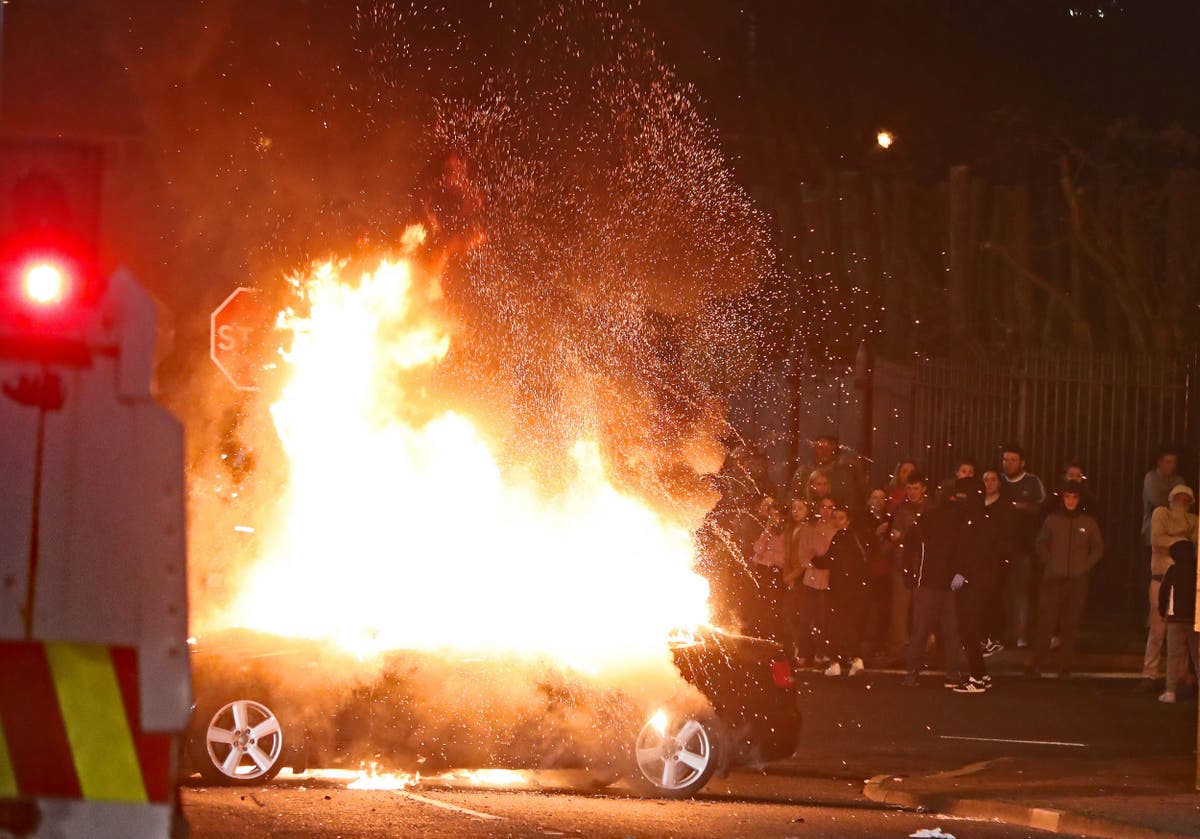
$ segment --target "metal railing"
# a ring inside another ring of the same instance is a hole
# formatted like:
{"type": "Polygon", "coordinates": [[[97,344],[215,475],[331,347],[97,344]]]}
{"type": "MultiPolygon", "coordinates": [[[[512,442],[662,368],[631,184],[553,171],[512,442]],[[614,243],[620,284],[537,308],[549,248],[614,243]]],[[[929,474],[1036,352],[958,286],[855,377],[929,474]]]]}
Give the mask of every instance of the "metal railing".
{"type": "Polygon", "coordinates": [[[1142,483],[1158,446],[1167,442],[1192,448],[1200,431],[1197,379],[1200,352],[1165,358],[1077,352],[1037,352],[991,361],[932,361],[913,366],[905,423],[908,451],[919,459],[933,479],[951,474],[958,458],[970,456],[987,466],[999,462],[1000,447],[1010,440],[1026,448],[1030,470],[1041,476],[1050,492],[1060,481],[1068,461],[1081,461],[1109,549],[1094,583],[1109,596],[1104,600],[1132,605],[1145,596],[1140,581],[1146,575],[1140,545],[1142,483]]]}

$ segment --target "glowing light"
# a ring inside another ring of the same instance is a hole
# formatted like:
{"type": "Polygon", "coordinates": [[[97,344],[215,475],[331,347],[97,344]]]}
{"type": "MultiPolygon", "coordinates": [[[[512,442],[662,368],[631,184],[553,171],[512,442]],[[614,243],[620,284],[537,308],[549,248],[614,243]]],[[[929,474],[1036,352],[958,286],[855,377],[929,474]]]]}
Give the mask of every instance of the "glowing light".
{"type": "Polygon", "coordinates": [[[498,768],[485,768],[474,770],[464,769],[452,770],[430,778],[429,781],[442,782],[448,784],[467,784],[474,786],[498,787],[527,785],[531,783],[529,773],[517,770],[498,768]]]}
{"type": "Polygon", "coordinates": [[[22,280],[22,287],[23,293],[27,299],[40,305],[53,305],[61,302],[65,297],[67,285],[67,279],[65,273],[58,267],[48,262],[39,262],[27,268],[24,273],[22,280]]]}
{"type": "Polygon", "coordinates": [[[877,144],[883,149],[887,149],[891,148],[895,141],[894,135],[890,131],[882,130],[877,133],[877,144]]]}
{"type": "Polygon", "coordinates": [[[661,735],[665,735],[666,727],[667,729],[668,719],[665,713],[662,709],[657,709],[649,721],[650,725],[661,735]]]}
{"type": "Polygon", "coordinates": [[[549,658],[579,670],[664,658],[672,629],[708,623],[707,582],[693,571],[694,547],[689,529],[613,483],[600,445],[585,437],[575,442],[561,487],[551,495],[520,467],[502,468],[479,418],[445,406],[431,374],[449,351],[455,323],[446,315],[436,277],[420,276],[410,263],[385,261],[353,282],[342,278],[346,263],[324,263],[294,281],[307,311],[284,311],[278,324],[291,340],[283,359],[288,381],[270,411],[288,463],[279,521],[256,527],[265,554],[250,568],[226,621],[233,625],[295,637],[329,639],[364,657],[390,649],[442,649],[549,658]]]}

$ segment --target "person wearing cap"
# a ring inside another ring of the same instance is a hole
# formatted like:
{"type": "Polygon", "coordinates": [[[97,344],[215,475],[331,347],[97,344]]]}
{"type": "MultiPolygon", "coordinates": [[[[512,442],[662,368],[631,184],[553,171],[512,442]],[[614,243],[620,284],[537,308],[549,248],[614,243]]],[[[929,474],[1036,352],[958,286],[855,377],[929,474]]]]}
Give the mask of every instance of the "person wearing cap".
{"type": "Polygon", "coordinates": [[[1197,532],[1197,515],[1191,511],[1195,501],[1194,491],[1184,483],[1179,483],[1168,492],[1168,504],[1155,509],[1152,514],[1150,532],[1151,558],[1151,579],[1149,587],[1149,627],[1143,667],[1143,685],[1148,689],[1155,686],[1167,627],[1159,613],[1159,593],[1164,576],[1173,561],[1169,550],[1176,542],[1195,540],[1197,532]]]}
{"type": "Polygon", "coordinates": [[[1200,655],[1198,649],[1198,635],[1195,629],[1195,602],[1196,598],[1197,550],[1196,544],[1190,541],[1175,541],[1169,550],[1173,563],[1165,573],[1160,590],[1158,613],[1166,625],[1167,647],[1167,670],[1165,690],[1159,697],[1160,702],[1175,703],[1177,688],[1187,671],[1189,659],[1193,669],[1200,671],[1200,655]]]}
{"type": "Polygon", "coordinates": [[[1070,677],[1074,657],[1076,637],[1086,601],[1090,573],[1102,556],[1104,547],[1099,525],[1093,516],[1084,511],[1081,504],[1083,489],[1079,482],[1066,482],[1059,493],[1061,507],[1049,515],[1043,523],[1035,540],[1035,550],[1044,570],[1038,593],[1038,618],[1033,653],[1026,668],[1027,675],[1037,679],[1041,674],[1041,668],[1049,654],[1051,637],[1056,627],[1060,629],[1059,669],[1061,678],[1070,677]]]}

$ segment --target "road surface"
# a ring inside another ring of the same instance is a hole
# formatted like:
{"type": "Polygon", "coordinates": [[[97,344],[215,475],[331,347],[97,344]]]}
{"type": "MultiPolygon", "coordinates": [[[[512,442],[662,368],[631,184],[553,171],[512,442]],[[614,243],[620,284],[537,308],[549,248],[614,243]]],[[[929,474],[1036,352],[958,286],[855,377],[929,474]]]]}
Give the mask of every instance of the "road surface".
{"type": "MultiPolygon", "coordinates": [[[[1052,678],[1033,684],[1014,677],[998,679],[997,688],[982,696],[952,694],[932,674],[917,688],[902,688],[898,674],[870,674],[862,680],[832,679],[806,673],[798,698],[806,716],[804,743],[794,759],[714,780],[696,801],[642,800],[621,787],[499,790],[430,783],[401,790],[349,790],[344,782],[306,776],[284,777],[263,788],[189,787],[182,797],[194,836],[219,838],[248,836],[293,837],[532,837],[553,836],[640,837],[786,837],[905,836],[935,826],[962,839],[1046,835],[1023,828],[887,809],[862,797],[863,781],[876,774],[908,775],[941,771],[996,757],[1105,758],[1137,754],[1189,754],[1194,747],[1195,705],[1164,706],[1133,690],[1131,680],[1078,678],[1062,684],[1052,678]]],[[[530,783],[554,783],[535,773],[530,783]]]]}

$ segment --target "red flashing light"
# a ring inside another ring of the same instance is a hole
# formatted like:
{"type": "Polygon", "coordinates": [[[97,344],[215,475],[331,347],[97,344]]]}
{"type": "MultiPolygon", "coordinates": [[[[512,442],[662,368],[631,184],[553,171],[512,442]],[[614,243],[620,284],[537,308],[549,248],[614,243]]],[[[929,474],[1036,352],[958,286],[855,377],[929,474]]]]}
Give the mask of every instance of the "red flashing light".
{"type": "Polygon", "coordinates": [[[61,304],[67,296],[68,288],[68,275],[60,266],[48,261],[39,261],[29,265],[23,269],[21,277],[21,290],[23,295],[29,302],[42,306],[55,306],[61,304]]]}

